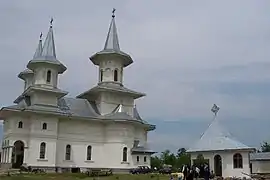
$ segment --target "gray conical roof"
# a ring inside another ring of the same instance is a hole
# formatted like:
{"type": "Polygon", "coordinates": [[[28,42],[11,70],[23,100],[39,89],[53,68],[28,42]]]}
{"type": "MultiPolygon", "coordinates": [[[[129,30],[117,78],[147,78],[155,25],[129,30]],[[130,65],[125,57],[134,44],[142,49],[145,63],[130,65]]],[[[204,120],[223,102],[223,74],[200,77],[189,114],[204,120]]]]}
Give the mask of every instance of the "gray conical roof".
{"type": "Polygon", "coordinates": [[[199,152],[210,151],[229,150],[248,149],[254,149],[251,147],[247,146],[244,144],[235,139],[227,130],[221,126],[218,120],[219,119],[214,119],[214,120],[210,125],[206,131],[204,133],[199,140],[194,146],[189,149],[188,148],[188,152],[199,152]]]}
{"type": "Polygon", "coordinates": [[[49,29],[48,33],[44,42],[44,44],[42,50],[41,55],[37,57],[34,57],[33,60],[30,61],[27,66],[28,68],[33,70],[37,64],[46,63],[53,64],[51,65],[56,65],[58,68],[59,73],[63,73],[66,69],[66,68],[56,57],[56,51],[54,39],[53,29],[52,24],[49,29]]]}
{"type": "MultiPolygon", "coordinates": [[[[34,54],[33,59],[35,59],[41,56],[42,50],[42,39],[40,38],[38,45],[34,54]]],[[[33,71],[27,68],[25,70],[19,73],[18,77],[24,80],[25,80],[25,76],[31,75],[30,76],[34,74],[33,71]]]]}
{"type": "Polygon", "coordinates": [[[109,29],[109,31],[108,31],[105,43],[104,48],[103,50],[97,53],[90,57],[90,59],[95,65],[99,65],[99,58],[100,56],[109,55],[113,55],[120,56],[120,57],[123,61],[124,68],[125,67],[129,65],[134,62],[133,61],[132,58],[127,54],[120,50],[119,40],[118,37],[116,25],[115,21],[115,17],[113,14],[109,29]]]}
{"type": "Polygon", "coordinates": [[[111,50],[119,52],[120,50],[119,42],[118,38],[116,25],[115,22],[115,18],[113,17],[111,22],[110,25],[106,40],[104,48],[105,52],[107,50],[111,50]]]}

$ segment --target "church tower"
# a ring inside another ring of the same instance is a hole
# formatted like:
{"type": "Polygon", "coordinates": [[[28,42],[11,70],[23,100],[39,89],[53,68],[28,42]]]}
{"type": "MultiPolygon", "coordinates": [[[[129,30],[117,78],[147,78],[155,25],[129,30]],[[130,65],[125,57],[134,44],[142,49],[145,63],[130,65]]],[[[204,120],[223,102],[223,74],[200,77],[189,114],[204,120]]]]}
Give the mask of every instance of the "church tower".
{"type": "MultiPolygon", "coordinates": [[[[33,81],[34,73],[33,71],[27,68],[25,70],[19,73],[18,77],[23,80],[24,80],[24,91],[28,88],[33,85],[33,81]]],[[[37,48],[33,57],[33,59],[35,59],[41,56],[42,50],[42,34],[41,32],[40,37],[37,48]]]]}
{"type": "Polygon", "coordinates": [[[97,86],[77,96],[77,98],[84,98],[88,100],[96,105],[98,110],[101,115],[107,115],[117,113],[124,113],[132,117],[134,116],[134,100],[143,96],[146,94],[131,90],[125,87],[123,83],[123,74],[124,68],[128,66],[133,63],[132,58],[127,53],[123,52],[120,48],[116,25],[115,20],[115,8],[113,11],[112,18],[107,35],[105,43],[103,50],[96,53],[89,58],[93,64],[99,66],[99,77],[97,86]]]}
{"type": "Polygon", "coordinates": [[[52,21],[51,19],[51,24],[46,38],[43,47],[40,39],[39,44],[33,59],[28,62],[27,66],[28,70],[27,69],[28,74],[22,72],[19,76],[25,79],[25,81],[29,81],[26,86],[25,90],[21,96],[14,101],[18,104],[21,99],[25,99],[27,106],[34,106],[32,105],[41,106],[46,106],[57,107],[57,103],[58,99],[66,95],[68,93],[57,88],[58,82],[58,75],[64,73],[67,68],[56,58],[56,54],[54,38],[53,32],[52,21]]]}
{"type": "Polygon", "coordinates": [[[114,8],[112,18],[107,36],[104,48],[103,50],[97,53],[90,57],[90,59],[95,65],[99,66],[99,83],[112,83],[120,85],[124,84],[123,83],[123,69],[129,65],[133,62],[132,58],[127,54],[121,51],[118,38],[116,25],[115,20],[115,16],[114,14],[115,10],[114,8]]]}

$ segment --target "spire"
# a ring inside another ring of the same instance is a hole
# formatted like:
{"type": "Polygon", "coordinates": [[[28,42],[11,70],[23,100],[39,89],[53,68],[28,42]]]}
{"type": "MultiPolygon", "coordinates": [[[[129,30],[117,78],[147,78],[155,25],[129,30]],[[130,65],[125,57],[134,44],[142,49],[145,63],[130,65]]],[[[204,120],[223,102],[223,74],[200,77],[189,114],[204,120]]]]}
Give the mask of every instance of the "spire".
{"type": "Polygon", "coordinates": [[[56,54],[54,38],[52,25],[53,19],[51,19],[50,23],[50,27],[46,38],[44,43],[42,52],[41,56],[47,60],[56,60],[56,54]]]}
{"type": "Polygon", "coordinates": [[[41,56],[42,52],[42,35],[43,35],[41,31],[39,42],[37,48],[33,57],[33,59],[35,59],[41,56]]]}
{"type": "Polygon", "coordinates": [[[109,50],[120,51],[119,41],[118,38],[116,25],[115,20],[115,10],[117,9],[113,9],[112,14],[112,20],[110,24],[109,30],[107,36],[104,48],[104,50],[109,50]]]}
{"type": "Polygon", "coordinates": [[[37,67],[38,66],[43,66],[43,63],[48,63],[55,66],[57,69],[58,67],[58,73],[61,74],[66,71],[67,68],[59,61],[56,58],[56,54],[54,38],[52,25],[53,19],[51,19],[50,23],[50,27],[47,36],[43,45],[42,50],[40,50],[42,42],[41,43],[42,34],[40,34],[40,42],[38,47],[38,51],[35,54],[33,59],[27,64],[27,68],[34,71],[37,67]],[[35,56],[38,55],[40,56],[35,56]]]}

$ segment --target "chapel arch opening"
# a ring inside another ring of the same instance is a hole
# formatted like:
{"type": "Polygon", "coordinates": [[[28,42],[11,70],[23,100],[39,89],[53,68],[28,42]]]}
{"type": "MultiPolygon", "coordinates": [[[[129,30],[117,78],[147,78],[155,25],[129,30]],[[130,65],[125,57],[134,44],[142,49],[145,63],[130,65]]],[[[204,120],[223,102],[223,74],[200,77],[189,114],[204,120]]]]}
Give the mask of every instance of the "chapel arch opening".
{"type": "Polygon", "coordinates": [[[19,140],[15,142],[12,150],[12,167],[15,168],[21,168],[19,167],[23,164],[24,156],[24,150],[25,146],[23,142],[19,140]]]}
{"type": "Polygon", "coordinates": [[[222,177],[222,159],[220,155],[218,154],[214,156],[214,171],[216,176],[222,177]]]}

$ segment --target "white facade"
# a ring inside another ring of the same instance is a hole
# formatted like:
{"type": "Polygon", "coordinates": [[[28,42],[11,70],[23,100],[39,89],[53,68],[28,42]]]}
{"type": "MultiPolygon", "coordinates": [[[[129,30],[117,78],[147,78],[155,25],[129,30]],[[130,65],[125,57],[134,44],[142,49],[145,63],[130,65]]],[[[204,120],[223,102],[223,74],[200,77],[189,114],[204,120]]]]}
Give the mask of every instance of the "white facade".
{"type": "MultiPolygon", "coordinates": [[[[128,152],[133,148],[134,139],[139,140],[142,144],[146,144],[147,134],[142,127],[122,122],[116,123],[107,123],[84,120],[59,119],[54,117],[34,116],[30,118],[17,116],[6,120],[4,126],[4,141],[12,145],[18,140],[22,141],[26,147],[24,153],[24,164],[31,166],[56,167],[69,167],[92,168],[115,168],[120,169],[137,167],[139,165],[145,165],[150,166],[150,154],[139,155],[141,161],[137,162],[137,155],[132,155],[128,152]],[[40,145],[43,141],[46,143],[45,155],[45,159],[40,159],[40,145]],[[70,160],[65,160],[65,149],[67,144],[71,144],[71,156],[70,160]],[[127,161],[123,162],[123,149],[126,146],[128,150],[127,161]],[[89,145],[92,147],[91,160],[87,160],[87,148],[89,145]],[[47,129],[42,129],[43,123],[47,123],[47,129]],[[22,128],[18,128],[19,122],[23,122],[22,128]],[[147,161],[143,162],[145,156],[147,161]]],[[[11,157],[5,159],[6,164],[11,162],[11,157]]],[[[5,153],[11,155],[11,149],[9,149],[10,153],[5,153]]],[[[7,143],[3,146],[6,147],[7,143]]]]}
{"type": "Polygon", "coordinates": [[[69,98],[63,97],[68,93],[57,88],[59,75],[65,71],[66,67],[56,59],[52,27],[50,27],[49,32],[43,46],[40,39],[37,50],[33,58],[27,65],[28,69],[20,73],[19,77],[25,81],[27,85],[25,86],[24,91],[15,101],[16,105],[5,107],[1,109],[0,116],[4,121],[4,131],[1,161],[2,165],[10,165],[18,167],[21,165],[43,168],[56,168],[61,171],[67,168],[80,168],[81,170],[89,168],[109,168],[115,170],[128,170],[136,167],[140,165],[150,166],[150,155],[155,153],[147,148],[147,137],[148,131],[154,130],[155,126],[148,123],[141,119],[134,102],[138,98],[144,96],[144,94],[127,89],[123,84],[123,68],[133,62],[130,56],[120,51],[114,18],[113,17],[104,50],[91,57],[94,64],[99,66],[100,72],[98,86],[95,87],[75,98],[69,98]],[[109,42],[114,42],[111,46],[109,42]]]}
{"type": "Polygon", "coordinates": [[[210,171],[212,171],[216,174],[218,164],[215,161],[215,156],[219,155],[221,158],[221,173],[222,177],[244,177],[248,178],[250,177],[244,174],[249,174],[251,173],[250,169],[249,152],[247,151],[241,151],[235,150],[233,151],[217,151],[207,152],[195,153],[191,153],[191,162],[193,163],[196,159],[199,154],[202,154],[205,160],[209,160],[209,163],[210,171]],[[234,164],[234,155],[239,153],[242,157],[242,166],[238,167],[234,164]]]}

